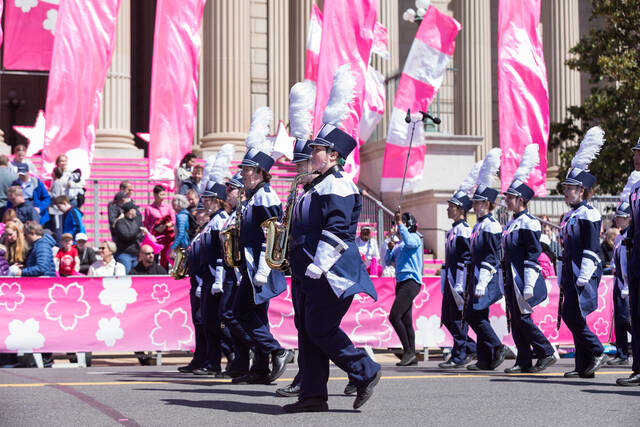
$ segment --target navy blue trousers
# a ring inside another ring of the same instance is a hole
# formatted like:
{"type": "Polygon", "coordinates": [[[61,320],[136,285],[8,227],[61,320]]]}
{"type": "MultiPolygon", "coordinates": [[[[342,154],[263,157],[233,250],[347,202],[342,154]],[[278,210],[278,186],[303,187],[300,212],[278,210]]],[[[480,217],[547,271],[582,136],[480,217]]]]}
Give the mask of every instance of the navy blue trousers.
{"type": "Polygon", "coordinates": [[[633,360],[632,371],[640,373],[640,277],[636,277],[633,273],[630,274],[629,297],[631,320],[632,346],[632,352],[633,360]]]}
{"type": "Polygon", "coordinates": [[[489,320],[489,308],[478,310],[474,310],[470,301],[465,318],[469,325],[474,331],[477,337],[477,358],[478,364],[482,367],[487,367],[493,359],[495,352],[500,346],[501,342],[492,327],[489,320]]]}
{"type": "Polygon", "coordinates": [[[629,356],[629,344],[627,332],[631,332],[629,297],[623,298],[620,289],[614,284],[613,296],[614,310],[614,324],[615,340],[617,351],[617,356],[626,360],[629,356]]]}
{"type": "Polygon", "coordinates": [[[237,290],[237,294],[234,302],[233,313],[234,317],[238,320],[243,328],[251,338],[254,350],[254,362],[252,367],[252,371],[264,373],[269,371],[269,357],[272,352],[282,349],[281,345],[273,336],[270,331],[268,316],[268,310],[269,302],[267,301],[261,304],[255,304],[253,293],[252,285],[245,271],[242,277],[241,283],[237,290]]]}
{"type": "MultiPolygon", "coordinates": [[[[253,342],[240,323],[233,315],[233,307],[238,288],[234,279],[230,279],[224,281],[223,288],[223,293],[221,303],[222,318],[225,326],[223,330],[227,333],[231,340],[235,358],[228,367],[229,370],[241,372],[248,372],[250,367],[250,351],[253,346],[253,342]]],[[[235,277],[232,269],[230,274],[227,270],[227,275],[231,274],[235,277]]]]}
{"type": "Polygon", "coordinates": [[[548,340],[536,325],[531,318],[531,314],[522,314],[517,303],[514,287],[512,286],[505,286],[505,294],[506,300],[511,316],[511,331],[517,350],[516,364],[524,369],[528,369],[532,367],[532,358],[541,359],[550,356],[554,354],[554,349],[548,340]]]}
{"type": "Polygon", "coordinates": [[[458,309],[449,286],[445,285],[442,304],[442,311],[441,318],[444,325],[453,337],[453,346],[451,352],[451,360],[455,363],[462,364],[468,355],[476,353],[477,349],[475,341],[468,336],[468,323],[462,329],[462,311],[458,309]]]}
{"type": "MultiPolygon", "coordinates": [[[[295,301],[300,297],[301,289],[301,285],[300,281],[293,276],[291,276],[291,296],[294,303],[294,323],[298,332],[298,343],[301,339],[300,335],[301,327],[301,314],[295,308],[295,301]]],[[[302,381],[302,373],[303,363],[302,358],[303,356],[301,351],[298,351],[297,364],[298,362],[298,371],[291,384],[294,386],[300,385],[302,381]]]]}
{"type": "Polygon", "coordinates": [[[329,376],[329,360],[348,374],[350,381],[356,386],[364,384],[376,375],[380,369],[380,365],[372,360],[362,348],[357,350],[345,332],[340,329],[340,322],[350,307],[353,297],[339,299],[332,290],[324,277],[316,280],[305,277],[305,288],[295,293],[294,304],[295,311],[298,316],[298,328],[299,348],[302,376],[300,400],[312,398],[328,399],[327,383],[329,376]]]}
{"type": "Polygon", "coordinates": [[[202,323],[202,316],[200,308],[200,299],[194,294],[197,287],[197,283],[193,275],[190,279],[191,285],[190,294],[191,312],[194,325],[195,345],[192,361],[188,364],[194,368],[200,368],[206,366],[207,352],[206,338],[204,330],[204,326],[202,323]]]}
{"type": "Polygon", "coordinates": [[[577,291],[574,286],[563,287],[564,297],[562,309],[562,318],[565,323],[573,335],[575,350],[575,370],[579,372],[585,371],[589,365],[593,357],[601,355],[604,349],[596,335],[590,330],[582,313],[580,308],[577,291]]]}

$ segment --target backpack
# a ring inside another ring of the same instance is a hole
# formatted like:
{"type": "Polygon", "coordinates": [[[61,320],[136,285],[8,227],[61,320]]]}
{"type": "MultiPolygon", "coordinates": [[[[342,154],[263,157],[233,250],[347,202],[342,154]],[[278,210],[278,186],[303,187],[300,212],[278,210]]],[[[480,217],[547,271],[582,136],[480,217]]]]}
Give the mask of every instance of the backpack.
{"type": "Polygon", "coordinates": [[[198,225],[196,219],[194,215],[190,213],[188,213],[188,226],[186,232],[188,237],[190,241],[195,237],[198,227],[198,225]]]}

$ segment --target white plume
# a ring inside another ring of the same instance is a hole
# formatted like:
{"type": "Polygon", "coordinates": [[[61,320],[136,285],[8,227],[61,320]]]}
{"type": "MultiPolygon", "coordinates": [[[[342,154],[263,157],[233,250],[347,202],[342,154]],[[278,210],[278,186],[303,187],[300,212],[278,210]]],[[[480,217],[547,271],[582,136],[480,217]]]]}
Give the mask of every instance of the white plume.
{"type": "Polygon", "coordinates": [[[596,158],[605,142],[604,136],[604,132],[598,125],[589,129],[581,143],[578,150],[573,159],[571,164],[573,168],[577,168],[583,170],[587,170],[590,163],[596,158]]]}
{"type": "Polygon", "coordinates": [[[487,154],[480,169],[478,177],[478,186],[491,187],[493,179],[497,172],[500,167],[501,157],[501,148],[492,148],[487,154]]]}
{"type": "Polygon", "coordinates": [[[334,74],[333,85],[331,89],[328,102],[323,115],[323,122],[330,124],[336,127],[340,127],[342,121],[346,118],[349,111],[348,107],[355,97],[354,92],[356,81],[355,77],[351,71],[349,64],[344,64],[337,69],[334,74]]]}
{"type": "Polygon", "coordinates": [[[459,188],[460,191],[465,191],[468,195],[472,193],[478,179],[478,176],[483,163],[482,161],[478,161],[474,166],[462,183],[459,188]]]}
{"type": "Polygon", "coordinates": [[[640,181],[640,171],[633,171],[630,175],[626,184],[620,196],[620,201],[629,203],[629,196],[633,187],[640,181]]]}
{"type": "Polygon", "coordinates": [[[209,180],[220,184],[224,184],[224,179],[229,176],[229,169],[235,150],[234,145],[229,143],[222,146],[218,152],[209,174],[209,180]]]}
{"type": "Polygon", "coordinates": [[[538,144],[533,143],[526,146],[519,166],[514,175],[512,180],[518,180],[523,183],[526,183],[532,170],[539,165],[540,161],[539,150],[538,144]]]}
{"type": "Polygon", "coordinates": [[[214,162],[215,162],[216,157],[215,155],[211,155],[206,158],[206,159],[204,167],[202,181],[201,179],[200,186],[200,190],[203,191],[206,189],[214,162]]]}
{"type": "Polygon", "coordinates": [[[315,83],[306,79],[305,81],[296,83],[291,89],[289,99],[290,103],[289,108],[290,132],[291,136],[302,139],[306,139],[312,131],[313,117],[313,113],[315,105],[316,90],[315,83]]]}
{"type": "Polygon", "coordinates": [[[270,131],[270,125],[273,119],[273,114],[271,110],[268,106],[257,108],[253,115],[250,128],[246,141],[246,145],[247,149],[255,148],[268,154],[271,152],[269,148],[270,143],[266,138],[270,131]]]}

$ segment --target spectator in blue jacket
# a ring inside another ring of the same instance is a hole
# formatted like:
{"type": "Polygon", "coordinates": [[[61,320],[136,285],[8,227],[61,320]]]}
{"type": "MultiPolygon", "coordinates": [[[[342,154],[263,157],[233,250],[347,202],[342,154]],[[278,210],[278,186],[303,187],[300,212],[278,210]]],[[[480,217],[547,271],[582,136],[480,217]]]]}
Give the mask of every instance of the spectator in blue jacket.
{"type": "Polygon", "coordinates": [[[172,204],[173,208],[176,213],[175,239],[171,247],[174,251],[178,248],[185,248],[189,246],[190,239],[188,235],[189,227],[189,210],[188,212],[189,203],[184,195],[175,195],[172,204]]]}
{"type": "Polygon", "coordinates": [[[80,233],[86,233],[86,231],[82,219],[83,213],[77,208],[73,207],[67,196],[62,195],[54,198],[54,203],[59,210],[63,212],[62,225],[62,233],[68,233],[74,236],[80,233]]]}
{"type": "Polygon", "coordinates": [[[401,242],[395,246],[391,240],[385,259],[386,265],[394,264],[396,271],[396,296],[390,312],[389,319],[402,344],[404,353],[402,359],[396,366],[407,366],[417,364],[417,357],[415,351],[415,334],[412,322],[412,308],[413,300],[421,290],[424,261],[423,262],[423,239],[421,234],[417,232],[417,226],[416,221],[412,214],[408,213],[401,214],[397,211],[395,219],[400,236],[401,242]]]}
{"type": "Polygon", "coordinates": [[[35,176],[30,175],[29,166],[24,163],[17,164],[18,178],[11,184],[22,188],[24,199],[31,202],[40,216],[40,223],[44,225],[50,220],[48,209],[51,201],[49,193],[41,180],[35,176]]]}
{"type": "Polygon", "coordinates": [[[7,192],[8,206],[15,210],[18,218],[22,223],[26,223],[28,221],[35,221],[40,223],[40,216],[38,212],[30,201],[26,201],[24,197],[23,192],[20,186],[10,186],[7,192]]]}
{"type": "Polygon", "coordinates": [[[56,271],[54,262],[52,249],[55,245],[54,239],[49,235],[44,233],[42,225],[34,221],[30,221],[25,224],[24,229],[25,238],[31,244],[32,248],[27,257],[25,267],[16,271],[17,276],[28,276],[32,277],[41,276],[52,277],[56,276],[56,271]]]}

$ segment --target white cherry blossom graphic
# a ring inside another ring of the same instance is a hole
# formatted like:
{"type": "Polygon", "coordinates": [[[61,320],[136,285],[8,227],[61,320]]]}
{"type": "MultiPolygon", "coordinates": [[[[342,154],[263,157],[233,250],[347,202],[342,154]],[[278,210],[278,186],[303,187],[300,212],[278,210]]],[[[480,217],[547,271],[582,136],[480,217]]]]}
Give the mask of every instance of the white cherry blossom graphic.
{"type": "Polygon", "coordinates": [[[20,8],[23,13],[28,13],[32,8],[37,7],[38,4],[38,0],[14,0],[14,3],[15,7],[20,8]]]}
{"type": "Polygon", "coordinates": [[[171,312],[164,310],[159,310],[154,317],[155,328],[151,331],[150,336],[151,342],[163,350],[179,350],[193,341],[193,329],[188,324],[188,316],[186,311],[180,307],[171,312]]]}
{"type": "Polygon", "coordinates": [[[0,286],[0,306],[4,306],[7,311],[12,312],[21,304],[24,302],[25,298],[24,294],[21,291],[21,285],[16,282],[11,283],[2,283],[0,286]]]}
{"type": "Polygon", "coordinates": [[[111,319],[101,318],[98,323],[99,328],[96,332],[96,337],[99,341],[103,341],[107,347],[113,347],[116,341],[124,337],[124,330],[120,326],[120,320],[116,317],[109,318],[111,319]]]}
{"type": "Polygon", "coordinates": [[[292,307],[288,313],[278,312],[279,320],[275,323],[269,320],[270,328],[279,328],[283,325],[286,318],[291,318],[295,315],[295,311],[292,304],[291,290],[291,286],[289,284],[287,287],[287,292],[284,301],[289,302],[288,306],[292,307]]]}
{"type": "Polygon", "coordinates": [[[106,277],[102,279],[103,290],[99,293],[99,299],[101,304],[111,306],[112,310],[117,314],[121,314],[125,312],[127,305],[136,302],[138,295],[137,291],[132,288],[132,281],[131,277],[106,277]]]}
{"type": "Polygon", "coordinates": [[[357,325],[351,332],[350,337],[354,343],[362,345],[369,345],[373,347],[383,347],[383,343],[389,341],[393,336],[394,330],[388,322],[388,313],[383,309],[379,307],[371,311],[364,309],[359,310],[355,316],[355,320],[357,325]]]}
{"type": "Polygon", "coordinates": [[[439,316],[435,314],[429,317],[423,316],[419,316],[416,322],[415,339],[416,337],[416,346],[423,347],[436,347],[445,341],[446,336],[440,325],[441,320],[439,316]]]}
{"type": "Polygon", "coordinates": [[[153,284],[152,298],[160,304],[162,304],[168,300],[171,296],[168,285],[164,283],[159,284],[153,284]]]}
{"type": "Polygon", "coordinates": [[[61,328],[66,331],[75,329],[79,320],[88,317],[90,312],[90,306],[84,299],[84,287],[75,282],[65,286],[59,284],[55,284],[48,290],[50,302],[44,307],[44,313],[47,319],[58,322],[61,328]]]}
{"type": "Polygon", "coordinates": [[[12,320],[9,324],[9,334],[5,340],[6,349],[22,352],[32,352],[35,350],[43,347],[45,340],[44,336],[39,331],[39,322],[32,318],[30,318],[23,322],[23,321],[16,319],[12,320]]]}
{"type": "Polygon", "coordinates": [[[55,9],[51,9],[47,11],[47,17],[45,21],[43,21],[43,29],[50,31],[52,35],[55,35],[55,31],[58,13],[59,12],[55,9]]]}

